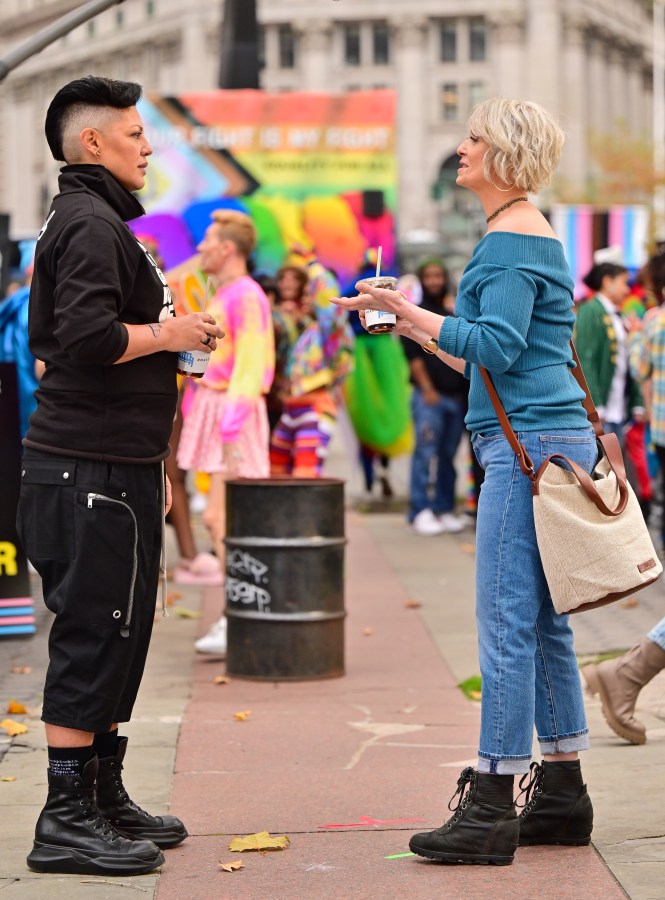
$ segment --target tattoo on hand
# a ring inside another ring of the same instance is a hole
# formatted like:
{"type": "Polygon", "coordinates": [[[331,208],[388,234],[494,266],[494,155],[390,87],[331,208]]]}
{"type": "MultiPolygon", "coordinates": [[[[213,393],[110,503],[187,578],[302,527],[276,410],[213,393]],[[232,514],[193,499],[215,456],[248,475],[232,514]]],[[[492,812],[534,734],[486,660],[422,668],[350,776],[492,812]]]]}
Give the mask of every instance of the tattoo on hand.
{"type": "Polygon", "coordinates": [[[161,332],[161,325],[159,324],[153,323],[155,324],[148,324],[148,326],[151,330],[155,338],[159,337],[159,336],[161,332]]]}

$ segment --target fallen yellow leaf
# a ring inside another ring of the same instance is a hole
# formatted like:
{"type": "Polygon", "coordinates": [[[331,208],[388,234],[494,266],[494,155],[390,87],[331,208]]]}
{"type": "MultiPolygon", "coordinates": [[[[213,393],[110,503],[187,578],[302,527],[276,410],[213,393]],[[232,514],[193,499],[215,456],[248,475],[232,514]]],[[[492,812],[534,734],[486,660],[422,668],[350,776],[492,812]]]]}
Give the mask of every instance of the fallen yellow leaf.
{"type": "Polygon", "coordinates": [[[228,872],[234,871],[244,867],[244,863],[240,860],[225,863],[219,862],[219,866],[220,870],[228,872]]]}
{"type": "Polygon", "coordinates": [[[15,674],[30,674],[32,670],[30,666],[14,666],[11,671],[15,674]]]}
{"type": "Polygon", "coordinates": [[[196,619],[201,617],[203,613],[196,611],[192,610],[185,607],[176,607],[173,612],[176,617],[190,619],[196,619]]]}
{"type": "Polygon", "coordinates": [[[0,782],[15,782],[17,777],[13,776],[3,776],[1,777],[0,778],[0,782]]]}
{"type": "Polygon", "coordinates": [[[240,721],[246,721],[253,712],[250,710],[244,710],[246,711],[241,711],[234,714],[234,718],[240,721]]]}
{"type": "Polygon", "coordinates": [[[468,693],[469,699],[477,701],[481,700],[481,693],[480,691],[470,690],[468,693]]]}
{"type": "Polygon", "coordinates": [[[476,549],[474,544],[463,543],[460,544],[460,548],[463,552],[471,554],[475,554],[476,549]]]}
{"type": "Polygon", "coordinates": [[[231,682],[231,680],[228,676],[222,675],[218,675],[214,677],[213,682],[216,684],[227,684],[231,682]]]}
{"type": "Polygon", "coordinates": [[[28,732],[28,726],[10,719],[5,719],[0,722],[0,728],[4,729],[9,736],[12,737],[28,732]]]}
{"type": "Polygon", "coordinates": [[[279,850],[286,849],[290,842],[288,837],[284,835],[283,836],[271,837],[268,831],[264,831],[241,838],[233,838],[229,844],[229,850],[233,852],[279,850]]]}
{"type": "Polygon", "coordinates": [[[367,627],[363,629],[363,635],[366,636],[370,636],[374,634],[374,629],[370,627],[367,627]]]}
{"type": "Polygon", "coordinates": [[[6,712],[7,714],[20,715],[29,713],[24,705],[14,700],[10,700],[7,707],[6,712]]]}

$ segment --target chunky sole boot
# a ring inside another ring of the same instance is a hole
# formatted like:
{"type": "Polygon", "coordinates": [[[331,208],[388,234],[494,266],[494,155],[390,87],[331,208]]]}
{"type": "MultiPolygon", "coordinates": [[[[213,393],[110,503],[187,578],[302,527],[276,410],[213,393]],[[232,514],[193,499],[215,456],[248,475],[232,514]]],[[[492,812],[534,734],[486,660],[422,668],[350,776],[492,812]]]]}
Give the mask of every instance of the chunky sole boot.
{"type": "Polygon", "coordinates": [[[176,846],[188,837],[188,833],[183,823],[175,816],[154,816],[143,810],[130,799],[122,781],[123,762],[127,746],[127,737],[120,737],[118,741],[118,749],[115,756],[100,759],[97,780],[97,803],[103,815],[120,833],[135,840],[149,840],[164,850],[176,846]]]}
{"type": "Polygon", "coordinates": [[[48,773],[49,790],[46,803],[40,815],[36,826],[34,846],[27,858],[28,867],[35,872],[85,875],[128,876],[148,873],[162,865],[165,858],[155,843],[145,840],[131,840],[114,829],[100,812],[95,799],[95,782],[99,762],[95,757],[86,764],[82,776],[56,776],[48,773]]]}
{"type": "Polygon", "coordinates": [[[545,845],[586,846],[590,844],[593,825],[593,808],[586,786],[583,782],[579,760],[575,761],[532,763],[531,772],[520,781],[520,786],[526,793],[526,802],[519,818],[520,827],[519,846],[545,845]],[[523,788],[524,780],[530,776],[530,783],[523,788]]]}
{"type": "Polygon", "coordinates": [[[519,837],[519,824],[513,803],[513,775],[491,775],[478,772],[470,767],[462,771],[457,783],[457,790],[451,801],[459,794],[460,798],[456,807],[449,806],[454,815],[442,826],[434,831],[416,834],[410,839],[409,848],[414,854],[449,864],[504,865],[512,864],[519,837]]]}
{"type": "MultiPolygon", "coordinates": [[[[164,863],[164,857],[162,853],[155,854],[155,848],[144,851],[142,855],[134,855],[130,852],[105,856],[99,854],[95,851],[90,851],[40,843],[35,840],[33,849],[27,857],[28,868],[37,873],[113,876],[122,877],[145,874],[153,871],[164,863]]],[[[147,844],[147,841],[126,841],[131,844],[147,844]]]]}

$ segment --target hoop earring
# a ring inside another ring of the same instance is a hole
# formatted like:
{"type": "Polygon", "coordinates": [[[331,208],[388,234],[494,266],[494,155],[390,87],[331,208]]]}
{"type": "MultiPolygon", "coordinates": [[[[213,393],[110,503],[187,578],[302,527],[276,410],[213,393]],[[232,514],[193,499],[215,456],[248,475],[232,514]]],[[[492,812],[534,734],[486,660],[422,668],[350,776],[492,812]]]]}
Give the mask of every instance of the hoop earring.
{"type": "Polygon", "coordinates": [[[503,189],[499,187],[495,184],[491,178],[488,178],[489,181],[496,190],[500,192],[509,192],[515,189],[515,186],[511,186],[505,189],[503,189]]]}

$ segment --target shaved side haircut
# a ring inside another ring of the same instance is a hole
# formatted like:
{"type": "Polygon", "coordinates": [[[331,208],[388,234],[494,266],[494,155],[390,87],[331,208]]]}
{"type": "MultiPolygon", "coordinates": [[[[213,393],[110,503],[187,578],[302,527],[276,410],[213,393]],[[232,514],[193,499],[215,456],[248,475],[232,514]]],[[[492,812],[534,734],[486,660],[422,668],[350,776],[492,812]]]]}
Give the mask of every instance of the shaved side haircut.
{"type": "Polygon", "coordinates": [[[141,85],[131,82],[119,81],[96,76],[87,76],[68,83],[57,92],[48,109],[45,122],[45,132],[48,145],[55,160],[66,162],[75,157],[78,151],[78,136],[84,128],[91,127],[101,130],[111,119],[115,110],[129,109],[137,104],[142,94],[141,85]]]}

